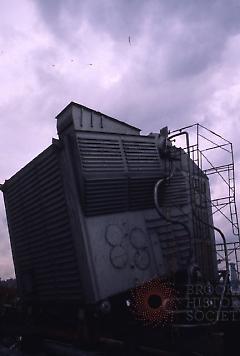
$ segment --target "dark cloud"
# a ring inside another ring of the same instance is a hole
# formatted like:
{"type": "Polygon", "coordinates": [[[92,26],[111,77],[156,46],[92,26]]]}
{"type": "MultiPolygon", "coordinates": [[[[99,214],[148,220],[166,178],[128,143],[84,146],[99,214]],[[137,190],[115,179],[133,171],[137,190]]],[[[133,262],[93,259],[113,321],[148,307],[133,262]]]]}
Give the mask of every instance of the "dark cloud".
{"type": "Polygon", "coordinates": [[[145,9],[147,9],[148,5],[146,1],[140,2],[137,0],[125,1],[127,0],[114,2],[110,0],[101,1],[87,0],[80,1],[68,0],[42,0],[36,0],[37,4],[43,19],[47,25],[52,31],[55,36],[59,39],[63,38],[71,43],[79,41],[75,35],[84,23],[88,23],[95,28],[96,31],[103,31],[116,40],[121,41],[127,41],[129,35],[136,36],[141,30],[146,18],[146,14],[145,9]]]}
{"type": "Polygon", "coordinates": [[[85,22],[97,32],[101,31],[108,34],[117,43],[126,42],[130,34],[134,42],[138,41],[147,30],[151,44],[148,48],[145,55],[150,57],[154,63],[154,53],[164,45],[168,74],[174,76],[181,76],[197,74],[205,70],[213,63],[218,62],[228,36],[238,32],[240,27],[240,5],[238,1],[231,0],[227,2],[223,0],[213,1],[201,0],[197,1],[187,0],[183,1],[173,0],[168,1],[150,0],[139,1],[135,0],[114,1],[108,0],[99,1],[87,0],[81,2],[70,0],[37,0],[37,4],[43,19],[52,32],[57,36],[60,43],[62,39],[69,42],[69,45],[84,45],[88,38],[75,37],[81,27],[85,22]]]}
{"type": "MultiPolygon", "coordinates": [[[[101,46],[100,34],[107,34],[113,41],[113,53],[115,58],[120,58],[120,64],[127,60],[131,56],[131,63],[121,82],[112,93],[112,100],[120,109],[119,114],[123,113],[131,117],[133,111],[140,117],[144,115],[143,107],[148,107],[147,113],[157,111],[159,116],[178,121],[183,115],[191,117],[191,109],[197,106],[202,99],[203,83],[209,75],[210,71],[215,71],[220,62],[230,36],[238,32],[240,24],[239,19],[240,7],[237,1],[210,1],[172,0],[168,1],[150,0],[146,1],[128,0],[115,2],[110,0],[98,1],[89,0],[80,2],[71,0],[40,0],[35,2],[45,23],[49,29],[56,37],[60,47],[66,47],[66,51],[71,51],[82,59],[92,62],[91,54],[94,46],[101,46]],[[95,32],[95,38],[88,37],[88,33],[83,35],[80,30],[85,23],[95,32]],[[131,55],[126,51],[129,34],[132,38],[131,55]],[[130,88],[127,103],[124,97],[126,87],[130,88]],[[142,48],[136,53],[136,47],[142,48]],[[140,104],[135,106],[137,100],[140,104]]],[[[47,76],[48,80],[60,81],[45,70],[39,70],[40,79],[47,76]]]]}

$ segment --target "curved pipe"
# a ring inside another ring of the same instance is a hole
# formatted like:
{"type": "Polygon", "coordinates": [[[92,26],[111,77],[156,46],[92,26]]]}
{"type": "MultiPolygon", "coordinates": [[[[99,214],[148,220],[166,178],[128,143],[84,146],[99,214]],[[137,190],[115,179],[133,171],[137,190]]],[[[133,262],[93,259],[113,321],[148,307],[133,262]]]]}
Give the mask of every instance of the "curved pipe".
{"type": "Polygon", "coordinates": [[[215,321],[214,321],[207,323],[197,324],[193,325],[189,324],[173,324],[173,327],[181,327],[185,328],[196,327],[209,326],[213,326],[217,324],[218,323],[222,307],[224,297],[227,285],[229,274],[229,263],[227,251],[226,239],[222,231],[218,228],[213,225],[209,224],[205,222],[201,219],[198,219],[201,221],[206,225],[210,226],[212,228],[218,232],[221,236],[223,240],[224,245],[224,249],[226,265],[226,274],[223,285],[223,290],[221,294],[219,306],[216,317],[215,321]]]}
{"type": "MultiPolygon", "coordinates": [[[[192,189],[191,173],[190,160],[190,146],[189,133],[186,131],[182,131],[168,137],[169,140],[174,139],[172,138],[178,137],[184,135],[186,139],[186,147],[188,156],[187,161],[189,177],[190,198],[190,203],[193,210],[193,206],[192,189]]],[[[191,241],[191,252],[192,256],[194,255],[195,251],[194,240],[192,243],[192,240],[190,236],[191,241]]],[[[190,231],[189,234],[190,235],[190,231]]],[[[194,239],[194,235],[193,238],[194,239]]],[[[187,228],[188,230],[188,227],[187,228]]]]}
{"type": "MultiPolygon", "coordinates": [[[[214,325],[219,321],[220,313],[222,308],[223,300],[225,293],[228,280],[229,272],[229,264],[227,250],[226,239],[222,231],[218,228],[211,224],[207,223],[198,217],[199,220],[206,225],[208,225],[219,233],[223,240],[226,265],[226,275],[224,280],[223,289],[220,300],[219,307],[217,313],[216,320],[212,322],[198,325],[194,325],[194,327],[201,326],[210,326],[214,325]]],[[[184,227],[188,234],[190,238],[190,246],[191,244],[191,235],[189,227],[184,223],[177,220],[168,218],[161,210],[158,201],[158,190],[160,185],[165,181],[170,179],[174,174],[174,170],[173,168],[169,176],[164,178],[159,179],[155,185],[154,190],[154,201],[156,209],[159,215],[166,221],[175,224],[181,225],[184,227]]],[[[193,327],[193,325],[183,324],[179,325],[175,325],[177,326],[182,327],[193,327]]],[[[191,250],[191,257],[192,255],[192,248],[191,250]]]]}
{"type": "MultiPolygon", "coordinates": [[[[225,260],[226,266],[226,274],[223,285],[223,289],[220,300],[218,312],[217,310],[217,316],[215,321],[211,323],[211,325],[215,325],[219,320],[220,313],[222,308],[223,300],[225,293],[229,276],[229,262],[228,258],[227,245],[225,236],[221,230],[213,225],[210,224],[205,222],[205,221],[198,217],[197,217],[202,223],[208,226],[213,229],[219,233],[223,241],[224,249],[225,260]]],[[[194,210],[193,211],[193,212],[196,217],[196,214],[194,210]]]]}
{"type": "MultiPolygon", "coordinates": [[[[173,168],[169,176],[164,178],[159,179],[155,185],[154,190],[154,199],[155,207],[158,213],[164,220],[173,224],[179,225],[183,226],[189,236],[190,242],[190,246],[191,244],[191,233],[189,227],[184,223],[180,221],[174,219],[168,218],[161,210],[158,201],[158,190],[160,185],[165,181],[170,179],[174,174],[174,168],[173,168]]],[[[192,257],[193,250],[192,252],[192,245],[191,247],[191,256],[189,257],[192,257]]]]}
{"type": "Polygon", "coordinates": [[[186,139],[186,144],[187,152],[190,158],[190,144],[189,137],[189,133],[185,131],[181,131],[183,132],[180,132],[171,136],[168,137],[169,141],[170,140],[176,137],[180,136],[185,135],[186,139]]]}

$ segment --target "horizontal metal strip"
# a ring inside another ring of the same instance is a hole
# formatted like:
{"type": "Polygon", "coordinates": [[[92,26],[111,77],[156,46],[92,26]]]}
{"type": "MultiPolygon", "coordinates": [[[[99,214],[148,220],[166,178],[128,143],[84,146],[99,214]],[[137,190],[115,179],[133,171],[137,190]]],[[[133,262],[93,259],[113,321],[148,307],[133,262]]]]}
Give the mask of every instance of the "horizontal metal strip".
{"type": "Polygon", "coordinates": [[[113,185],[105,186],[107,185],[102,185],[98,187],[97,186],[90,188],[92,187],[85,187],[85,198],[88,199],[88,197],[93,198],[93,200],[95,196],[101,196],[103,199],[105,194],[108,195],[114,194],[116,191],[116,194],[124,194],[122,195],[128,194],[129,190],[127,185],[125,184],[120,184],[117,186],[118,185],[113,185]]]}
{"type": "MultiPolygon", "coordinates": [[[[101,207],[95,208],[93,207],[88,209],[87,208],[85,212],[87,216],[94,216],[100,214],[109,214],[113,213],[112,207],[111,206],[109,207],[101,207]]],[[[114,207],[114,212],[124,212],[126,211],[126,207],[124,206],[114,207]]]]}
{"type": "Polygon", "coordinates": [[[142,156],[151,157],[155,157],[159,159],[157,160],[160,160],[159,155],[158,155],[156,150],[134,150],[130,149],[132,150],[128,150],[124,153],[126,153],[126,157],[137,157],[142,156]]]}
{"type": "Polygon", "coordinates": [[[84,171],[89,172],[109,172],[113,171],[118,172],[123,172],[123,168],[125,167],[101,167],[103,166],[95,167],[86,167],[85,165],[84,170],[84,171]]]}
{"type": "MultiPolygon", "coordinates": [[[[67,265],[66,264],[65,269],[61,268],[59,270],[59,263],[55,264],[55,262],[53,263],[52,264],[50,260],[50,263],[44,262],[44,266],[42,263],[41,268],[39,266],[35,267],[36,271],[42,274],[48,274],[49,267],[50,269],[57,271],[55,272],[61,275],[61,274],[77,276],[79,279],[78,269],[76,264],[71,263],[73,259],[73,258],[69,259],[67,265]]],[[[67,261],[67,259],[64,260],[67,261]]]]}
{"type": "MultiPolygon", "coordinates": [[[[33,262],[34,260],[34,264],[39,263],[41,264],[41,268],[45,268],[47,265],[48,264],[53,268],[52,266],[54,266],[54,259],[52,258],[60,258],[65,262],[70,260],[74,258],[75,256],[72,249],[68,251],[67,252],[66,250],[64,254],[52,255],[49,251],[40,250],[37,254],[33,254],[32,257],[33,262]]],[[[38,267],[37,267],[38,269],[40,268],[38,267]]]]}
{"type": "Polygon", "coordinates": [[[85,157],[80,161],[85,165],[86,164],[96,164],[100,163],[105,162],[109,164],[114,164],[114,163],[119,165],[119,164],[123,165],[123,161],[122,159],[118,159],[114,157],[110,157],[101,155],[98,157],[91,158],[85,157]]]}
{"type": "Polygon", "coordinates": [[[99,187],[95,187],[95,189],[91,189],[88,187],[86,187],[86,192],[85,196],[87,199],[90,198],[94,198],[95,196],[99,196],[104,197],[105,194],[114,194],[115,192],[118,194],[128,194],[128,189],[127,185],[120,186],[116,186],[112,185],[110,186],[101,186],[101,190],[100,191],[99,187]]]}
{"type": "Polygon", "coordinates": [[[38,202],[38,206],[37,204],[34,206],[26,204],[23,205],[21,212],[20,211],[19,217],[21,216],[23,218],[29,219],[29,216],[38,216],[42,215],[41,212],[41,208],[38,202]]]}
{"type": "Polygon", "coordinates": [[[69,224],[66,224],[66,221],[61,221],[60,223],[60,220],[56,226],[56,224],[52,224],[52,226],[48,226],[47,229],[49,234],[50,232],[53,236],[54,235],[58,233],[62,233],[64,231],[68,231],[69,227],[69,224]]]}
{"type": "Polygon", "coordinates": [[[83,145],[83,146],[100,145],[119,145],[119,141],[117,140],[104,140],[106,139],[97,140],[85,139],[87,140],[79,139],[77,141],[79,146],[83,145]]]}
{"type": "Polygon", "coordinates": [[[186,193],[186,184],[182,183],[184,184],[180,184],[177,186],[164,186],[164,192],[175,192],[179,193],[177,192],[181,193],[183,188],[184,190],[185,195],[186,193]]]}
{"type": "Polygon", "coordinates": [[[90,204],[86,203],[85,206],[85,207],[87,210],[102,209],[106,209],[121,208],[125,208],[123,209],[127,210],[127,206],[125,200],[120,201],[120,200],[116,201],[106,202],[106,204],[105,205],[102,201],[94,202],[94,204],[90,204]]]}
{"type": "Polygon", "coordinates": [[[79,151],[85,153],[83,152],[93,151],[97,149],[97,150],[102,151],[108,151],[117,152],[121,152],[120,147],[121,146],[110,144],[106,145],[79,145],[79,151]]]}
{"type": "Polygon", "coordinates": [[[146,160],[140,159],[138,160],[133,160],[129,161],[129,159],[127,162],[128,166],[139,166],[139,168],[151,165],[159,167],[159,162],[156,160],[146,160]]]}
{"type": "Polygon", "coordinates": [[[143,142],[137,141],[127,141],[123,140],[123,143],[124,147],[138,147],[136,146],[145,147],[154,147],[156,148],[155,142],[145,142],[141,141],[143,142]]]}
{"type": "MultiPolygon", "coordinates": [[[[27,231],[28,227],[28,224],[32,222],[32,220],[28,218],[28,216],[21,215],[18,219],[11,220],[11,225],[12,223],[11,229],[13,232],[22,231],[22,230],[27,231]]],[[[43,219],[39,218],[39,221],[42,222],[42,220],[43,219]]]]}
{"type": "Polygon", "coordinates": [[[81,161],[82,162],[95,162],[102,161],[106,160],[110,162],[123,162],[123,160],[121,156],[117,156],[117,158],[115,155],[101,154],[101,152],[99,152],[99,155],[95,155],[89,156],[91,155],[86,155],[82,156],[81,161]]]}
{"type": "Polygon", "coordinates": [[[15,205],[11,205],[13,216],[17,215],[18,213],[19,215],[21,214],[21,210],[24,209],[26,210],[30,205],[33,209],[39,207],[39,195],[35,195],[35,196],[30,195],[28,196],[23,196],[21,200],[21,204],[14,206],[15,205]]]}
{"type": "Polygon", "coordinates": [[[7,204],[9,208],[14,209],[15,207],[17,208],[21,206],[22,204],[22,195],[21,197],[18,193],[18,195],[16,195],[10,198],[7,194],[7,204]]]}
{"type": "Polygon", "coordinates": [[[156,175],[150,176],[145,174],[143,175],[138,175],[137,177],[135,176],[129,176],[129,181],[131,185],[131,183],[133,184],[137,184],[139,182],[140,184],[143,180],[144,182],[147,181],[152,182],[157,180],[161,178],[162,178],[162,176],[156,175]]]}
{"type": "Polygon", "coordinates": [[[57,210],[66,207],[65,197],[60,194],[59,195],[59,196],[51,194],[53,195],[50,195],[49,193],[49,198],[47,198],[47,196],[42,199],[41,204],[42,208],[47,212],[49,207],[55,207],[56,209],[57,210]]]}
{"type": "Polygon", "coordinates": [[[38,184],[39,180],[43,180],[46,179],[47,181],[47,177],[57,175],[59,174],[59,167],[56,165],[52,166],[49,166],[47,170],[40,170],[40,168],[35,170],[35,174],[31,177],[28,177],[27,173],[26,171],[26,176],[23,176],[20,181],[20,184],[22,188],[23,189],[27,188],[27,187],[32,185],[33,186],[36,184],[38,184]]]}
{"type": "Polygon", "coordinates": [[[57,271],[57,273],[64,273],[68,271],[68,270],[72,273],[77,273],[78,271],[77,266],[76,264],[72,264],[72,260],[73,262],[75,257],[72,253],[68,255],[63,256],[59,256],[56,258],[60,261],[61,260],[66,264],[65,269],[64,271],[61,271],[61,267],[59,271],[58,272],[59,264],[58,262],[55,266],[54,258],[53,254],[47,258],[45,256],[38,258],[38,256],[35,256],[34,261],[35,267],[34,267],[36,271],[47,274],[50,268],[51,269],[57,271]]]}
{"type": "Polygon", "coordinates": [[[37,164],[36,163],[36,167],[40,169],[45,171],[46,170],[50,167],[55,166],[53,165],[59,166],[59,161],[60,163],[59,156],[57,154],[53,154],[46,157],[42,160],[39,160],[37,164]]]}
{"type": "MultiPolygon", "coordinates": [[[[47,232],[49,234],[51,233],[52,236],[55,236],[55,234],[59,234],[61,233],[63,234],[65,230],[67,232],[69,229],[69,224],[66,224],[66,222],[61,220],[60,219],[57,225],[55,222],[55,220],[51,226],[51,227],[44,224],[44,222],[38,224],[37,226],[36,222],[33,224],[32,224],[25,229],[25,231],[26,241],[28,237],[29,238],[31,242],[31,237],[34,236],[38,237],[39,236],[45,236],[47,232]],[[55,229],[55,231],[52,231],[52,229],[55,229]],[[61,226],[60,224],[61,221],[61,226]]],[[[17,236],[17,231],[14,231],[14,235],[16,239],[17,236]]],[[[19,242],[24,239],[22,238],[17,240],[19,240],[19,242]]]]}
{"type": "Polygon", "coordinates": [[[132,150],[126,151],[125,149],[125,155],[127,159],[133,159],[139,157],[143,157],[155,159],[158,159],[160,163],[160,159],[156,151],[154,150],[141,150],[137,149],[139,150],[132,150]]]}
{"type": "Polygon", "coordinates": [[[102,158],[91,160],[87,160],[83,159],[81,162],[83,166],[90,166],[90,165],[94,166],[98,167],[97,166],[101,167],[101,165],[105,164],[113,166],[113,165],[118,166],[119,166],[123,167],[124,165],[122,160],[108,159],[104,157],[100,157],[102,158]]]}
{"type": "Polygon", "coordinates": [[[95,203],[100,204],[98,203],[107,204],[112,203],[112,201],[118,199],[116,200],[122,202],[126,200],[127,200],[128,197],[127,192],[121,193],[123,192],[117,192],[113,193],[109,192],[111,193],[94,196],[88,196],[85,200],[85,204],[90,205],[94,205],[95,203]]]}
{"type": "Polygon", "coordinates": [[[39,204],[39,194],[32,194],[30,195],[26,195],[21,197],[21,204],[18,204],[18,202],[11,204],[11,207],[14,212],[14,213],[20,211],[18,212],[22,211],[18,208],[21,207],[21,209],[27,208],[26,203],[28,206],[32,204],[32,206],[38,206],[39,204]]]}
{"type": "Polygon", "coordinates": [[[63,275],[59,273],[56,276],[56,281],[58,282],[62,282],[67,284],[74,281],[78,283],[80,280],[79,275],[77,270],[72,270],[74,271],[65,271],[65,274],[63,275]]]}
{"type": "Polygon", "coordinates": [[[120,184],[128,184],[128,182],[127,178],[123,177],[118,179],[114,178],[98,179],[100,178],[92,179],[85,179],[85,186],[90,187],[90,188],[96,186],[102,186],[115,185],[113,186],[120,184]]]}
{"type": "Polygon", "coordinates": [[[113,143],[118,144],[119,142],[118,140],[110,139],[100,138],[102,139],[88,138],[81,138],[77,137],[77,141],[81,144],[95,144],[93,143],[99,144],[97,143],[102,144],[106,144],[110,143],[111,144],[113,143]]]}
{"type": "Polygon", "coordinates": [[[116,148],[118,149],[112,148],[114,149],[108,148],[102,148],[104,147],[99,148],[99,147],[92,148],[86,147],[88,148],[81,148],[80,152],[82,156],[85,156],[89,155],[90,156],[95,155],[99,155],[100,153],[104,154],[108,154],[112,156],[118,156],[122,157],[122,153],[120,149],[116,148]]]}
{"type": "Polygon", "coordinates": [[[46,189],[47,188],[49,189],[53,187],[53,188],[57,189],[57,187],[61,187],[63,184],[62,180],[60,175],[59,174],[55,176],[50,176],[49,174],[48,180],[40,180],[38,185],[38,189],[42,190],[41,191],[46,189]]]}
{"type": "MultiPolygon", "coordinates": [[[[36,275],[46,275],[46,279],[51,272],[56,273],[66,273],[66,275],[68,270],[70,274],[75,274],[77,279],[78,278],[79,278],[78,274],[79,272],[77,266],[73,266],[69,265],[69,267],[66,267],[64,272],[60,270],[61,271],[58,271],[59,265],[55,265],[53,261],[54,257],[53,256],[49,256],[47,260],[45,256],[41,256],[43,257],[39,259],[37,255],[32,262],[34,265],[34,270],[36,271],[36,275]],[[42,266],[40,268],[39,264],[40,265],[42,266]]],[[[68,255],[70,256],[59,256],[59,260],[62,259],[63,263],[67,266],[71,261],[75,257],[72,255],[68,255]]]]}
{"type": "Polygon", "coordinates": [[[129,189],[134,192],[135,192],[142,191],[140,192],[144,191],[148,192],[154,188],[156,181],[151,182],[147,181],[141,181],[143,182],[139,182],[134,184],[130,183],[129,185],[129,189]]]}
{"type": "Polygon", "coordinates": [[[66,245],[73,248],[73,245],[72,240],[70,235],[62,234],[61,239],[59,235],[57,237],[49,236],[45,233],[43,234],[38,234],[36,233],[31,236],[31,239],[24,239],[16,241],[15,242],[15,247],[19,250],[23,251],[26,250],[31,249],[31,246],[37,247],[35,246],[46,248],[46,243],[48,244],[49,248],[62,245],[66,245]]]}
{"type": "Polygon", "coordinates": [[[42,184],[46,183],[47,184],[49,182],[50,176],[53,180],[56,177],[61,176],[61,172],[58,166],[56,169],[47,171],[45,172],[39,172],[38,179],[39,182],[42,182],[42,184]]]}
{"type": "MultiPolygon", "coordinates": [[[[56,272],[56,270],[52,269],[52,274],[53,276],[49,278],[49,273],[47,272],[48,268],[49,267],[46,267],[46,271],[38,271],[36,272],[34,277],[35,281],[38,286],[42,285],[50,285],[54,283],[55,284],[57,285],[60,280],[58,276],[59,276],[60,273],[56,272]],[[51,283],[52,280],[53,283],[51,283]]],[[[78,284],[80,281],[79,276],[77,273],[76,267],[72,272],[72,278],[70,277],[71,275],[70,273],[63,275],[61,280],[62,282],[61,288],[69,282],[69,284],[73,283],[78,284]],[[75,272],[75,276],[74,274],[75,272]]]]}
{"type": "Polygon", "coordinates": [[[154,167],[152,166],[138,167],[140,166],[132,167],[134,166],[129,166],[128,168],[130,172],[137,172],[146,171],[159,172],[160,174],[159,168],[158,166],[154,167]]]}
{"type": "Polygon", "coordinates": [[[117,184],[115,184],[112,182],[107,185],[107,184],[91,185],[85,184],[85,188],[86,196],[89,195],[94,195],[98,193],[102,194],[104,192],[109,192],[117,190],[119,191],[123,191],[128,190],[128,184],[127,186],[126,182],[120,182],[117,184]]]}
{"type": "MultiPolygon", "coordinates": [[[[25,235],[31,234],[32,232],[37,233],[45,233],[44,228],[44,224],[43,226],[42,221],[41,219],[38,226],[34,226],[38,223],[36,221],[34,225],[32,223],[29,225],[28,225],[30,221],[24,222],[20,227],[20,225],[16,228],[13,229],[13,232],[15,237],[19,236],[20,237],[18,234],[23,231],[24,231],[25,235]]],[[[21,234],[22,236],[22,233],[21,234]]]]}
{"type": "Polygon", "coordinates": [[[54,217],[56,215],[60,215],[68,217],[68,213],[67,208],[65,204],[59,204],[55,205],[53,204],[45,205],[45,202],[42,202],[44,215],[48,216],[49,217],[54,217]]]}
{"type": "Polygon", "coordinates": [[[141,200],[140,200],[130,203],[129,206],[130,208],[135,207],[136,207],[140,206],[144,208],[144,204],[146,204],[146,206],[152,206],[152,207],[154,206],[154,202],[152,198],[152,200],[146,199],[145,200],[143,199],[141,200]]]}
{"type": "Polygon", "coordinates": [[[37,171],[37,176],[38,180],[43,180],[47,181],[47,178],[51,176],[54,177],[54,176],[58,176],[60,172],[60,168],[59,165],[56,164],[56,165],[48,167],[46,170],[41,170],[39,166],[39,169],[37,171]]]}
{"type": "Polygon", "coordinates": [[[82,165],[84,170],[94,169],[102,171],[101,170],[121,169],[119,170],[124,171],[124,166],[123,164],[119,164],[115,162],[107,163],[105,162],[107,161],[99,161],[95,163],[87,162],[89,163],[83,163],[82,165]]]}
{"type": "Polygon", "coordinates": [[[148,202],[152,202],[154,201],[153,196],[145,195],[141,196],[131,196],[130,199],[129,203],[130,205],[137,204],[139,202],[145,201],[148,202]]]}
{"type": "Polygon", "coordinates": [[[123,198],[119,198],[118,196],[114,196],[112,199],[110,198],[107,200],[98,199],[94,201],[86,201],[84,205],[85,208],[90,209],[96,207],[103,207],[107,206],[111,207],[124,206],[127,210],[128,205],[127,205],[125,200],[123,196],[123,198]]]}

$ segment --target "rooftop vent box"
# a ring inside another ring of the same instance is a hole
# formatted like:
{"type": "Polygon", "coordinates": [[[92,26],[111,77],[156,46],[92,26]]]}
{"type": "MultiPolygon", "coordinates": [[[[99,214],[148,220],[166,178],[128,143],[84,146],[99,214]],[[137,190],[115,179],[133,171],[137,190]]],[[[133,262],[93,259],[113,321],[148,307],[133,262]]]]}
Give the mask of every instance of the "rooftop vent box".
{"type": "Polygon", "coordinates": [[[134,135],[139,135],[141,130],[124,122],[118,120],[96,111],[79,104],[72,102],[65,107],[63,111],[59,113],[56,117],[57,121],[57,129],[60,136],[72,129],[76,131],[87,131],[98,132],[123,134],[134,135]]]}

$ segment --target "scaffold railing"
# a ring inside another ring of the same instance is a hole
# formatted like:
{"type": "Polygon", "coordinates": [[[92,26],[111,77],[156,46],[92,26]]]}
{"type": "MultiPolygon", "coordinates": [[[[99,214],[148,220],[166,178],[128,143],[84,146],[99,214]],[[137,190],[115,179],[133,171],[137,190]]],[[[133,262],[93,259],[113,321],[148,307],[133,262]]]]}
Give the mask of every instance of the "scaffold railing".
{"type": "MultiPolygon", "coordinates": [[[[213,223],[223,231],[226,237],[229,261],[235,264],[237,275],[240,280],[240,238],[236,199],[235,172],[233,148],[232,143],[220,135],[198,123],[191,125],[169,132],[173,134],[184,131],[189,133],[189,141],[188,154],[190,151],[190,157],[199,168],[208,176],[211,192],[211,203],[213,218],[213,223]]],[[[224,262],[224,247],[222,242],[216,239],[216,251],[220,270],[224,262]]],[[[174,144],[183,148],[187,152],[183,142],[180,137],[176,139],[174,144]]]]}

